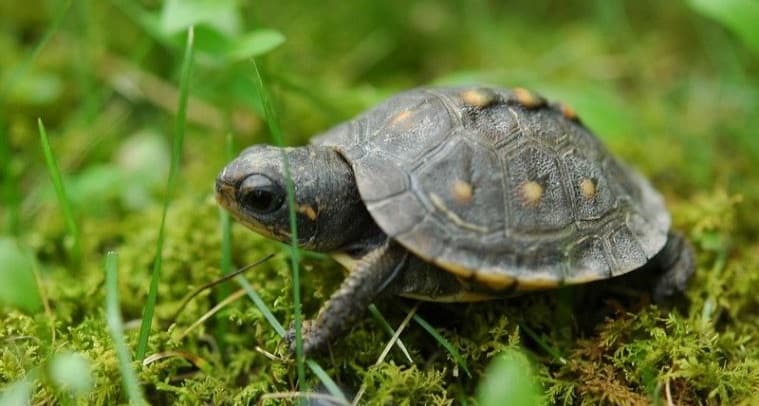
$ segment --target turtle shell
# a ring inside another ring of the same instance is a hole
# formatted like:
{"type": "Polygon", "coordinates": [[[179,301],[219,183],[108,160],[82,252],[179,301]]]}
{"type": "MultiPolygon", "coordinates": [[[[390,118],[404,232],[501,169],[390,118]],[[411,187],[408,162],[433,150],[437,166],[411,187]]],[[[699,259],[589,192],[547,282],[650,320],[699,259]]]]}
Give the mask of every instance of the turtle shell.
{"type": "Polygon", "coordinates": [[[613,157],[587,128],[581,124],[571,109],[523,89],[473,88],[421,88],[398,94],[355,118],[313,139],[314,144],[333,147],[352,165],[359,191],[371,215],[384,232],[418,256],[465,279],[496,289],[532,290],[609,278],[641,267],[665,246],[671,219],[660,196],[645,179],[613,157]]]}

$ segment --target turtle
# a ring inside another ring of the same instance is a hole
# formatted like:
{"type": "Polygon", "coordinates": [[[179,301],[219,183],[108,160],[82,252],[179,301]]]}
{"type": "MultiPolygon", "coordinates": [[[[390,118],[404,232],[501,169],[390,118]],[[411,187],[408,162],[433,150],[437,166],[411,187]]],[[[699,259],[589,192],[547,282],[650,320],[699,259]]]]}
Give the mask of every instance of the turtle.
{"type": "Polygon", "coordinates": [[[215,183],[216,200],[242,224],[267,237],[282,241],[291,240],[287,185],[288,176],[293,184],[298,246],[330,254],[350,272],[313,320],[303,324],[303,348],[306,353],[323,347],[359,320],[372,302],[389,294],[436,302],[468,302],[502,298],[528,292],[615,278],[652,264],[660,271],[654,274],[654,299],[682,292],[695,268],[693,248],[681,233],[671,229],[671,217],[660,194],[640,174],[613,156],[567,104],[548,101],[538,93],[521,88],[508,89],[484,86],[421,87],[399,93],[354,118],[311,138],[310,144],[301,147],[249,146],[220,172],[215,183]]]}

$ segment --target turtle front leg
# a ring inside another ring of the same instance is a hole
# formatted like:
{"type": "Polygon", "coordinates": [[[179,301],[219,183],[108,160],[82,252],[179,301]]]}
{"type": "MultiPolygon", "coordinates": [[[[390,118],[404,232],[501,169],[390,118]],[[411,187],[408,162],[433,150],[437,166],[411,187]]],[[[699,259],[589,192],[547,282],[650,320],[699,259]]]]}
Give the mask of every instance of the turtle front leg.
{"type": "MultiPolygon", "coordinates": [[[[321,308],[316,318],[309,321],[304,321],[302,330],[304,353],[308,353],[321,347],[345,331],[361,317],[371,303],[389,284],[398,274],[404,266],[408,253],[405,249],[392,242],[388,241],[373,249],[361,258],[356,268],[349,274],[340,287],[321,308]]],[[[294,329],[290,329],[286,338],[290,345],[291,350],[295,351],[295,336],[294,329]]]]}
{"type": "Polygon", "coordinates": [[[656,265],[660,272],[653,289],[653,298],[655,302],[660,303],[677,293],[683,292],[696,267],[694,251],[692,246],[679,232],[670,232],[667,243],[660,253],[656,257],[656,265]]]}

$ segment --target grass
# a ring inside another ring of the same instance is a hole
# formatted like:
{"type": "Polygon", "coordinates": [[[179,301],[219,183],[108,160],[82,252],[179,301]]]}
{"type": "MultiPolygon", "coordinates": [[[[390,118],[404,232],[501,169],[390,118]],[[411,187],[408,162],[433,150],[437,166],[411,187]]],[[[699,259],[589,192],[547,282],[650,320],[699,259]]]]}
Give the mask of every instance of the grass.
{"type": "Polygon", "coordinates": [[[338,399],[345,404],[349,404],[349,403],[346,397],[335,382],[332,379],[324,370],[321,366],[312,360],[306,360],[306,364],[311,370],[319,379],[324,385],[328,392],[334,397],[338,399]]]}
{"type": "Polygon", "coordinates": [[[116,351],[122,378],[122,383],[130,403],[140,405],[147,404],[145,400],[137,377],[132,367],[130,352],[124,337],[123,321],[119,304],[118,281],[118,255],[114,252],[109,252],[106,256],[105,268],[106,280],[106,307],[107,323],[116,351]]]}
{"type": "Polygon", "coordinates": [[[74,216],[71,202],[66,192],[62,175],[49,141],[42,119],[38,118],[37,122],[40,138],[42,148],[49,175],[55,190],[59,205],[64,217],[67,229],[70,235],[72,242],[70,252],[71,258],[73,263],[78,265],[81,260],[81,249],[80,236],[76,221],[74,216]]]}
{"type": "Polygon", "coordinates": [[[143,314],[136,354],[136,358],[140,361],[144,359],[147,350],[160,279],[162,264],[167,212],[176,186],[176,179],[179,167],[185,133],[187,107],[190,79],[192,70],[194,42],[194,30],[192,26],[187,31],[186,47],[181,71],[180,90],[173,145],[168,179],[157,243],[149,291],[143,314]]]}
{"type": "Polygon", "coordinates": [[[72,351],[89,361],[93,387],[75,400],[102,405],[128,401],[122,368],[131,369],[146,401],[155,404],[273,404],[310,397],[356,399],[369,403],[476,404],[480,385],[497,354],[523,348],[537,379],[542,397],[548,404],[756,404],[759,391],[759,337],[757,313],[759,202],[759,146],[754,129],[759,127],[759,75],[756,71],[755,27],[740,9],[742,1],[636,2],[469,2],[465,10],[454,1],[363,3],[329,1],[320,7],[217,2],[214,11],[196,18],[192,82],[182,80],[182,66],[187,56],[185,31],[166,30],[162,2],[48,2],[32,7],[11,2],[0,5],[0,84],[0,182],[3,186],[4,239],[36,257],[38,281],[21,290],[30,297],[39,288],[49,306],[0,308],[0,392],[17,390],[34,404],[67,404],[73,397],[48,376],[50,361],[72,351]],[[323,353],[313,354],[299,369],[282,338],[287,327],[314,313],[344,279],[339,266],[323,255],[281,253],[235,280],[252,301],[228,299],[229,286],[199,293],[174,317],[187,293],[284,248],[221,218],[212,197],[213,178],[231,157],[232,147],[269,142],[296,145],[400,90],[429,83],[464,83],[473,81],[534,88],[551,98],[567,101],[612,151],[646,175],[664,194],[676,225],[696,246],[698,267],[681,312],[651,306],[645,296],[610,293],[592,304],[587,288],[573,287],[501,301],[466,304],[424,304],[417,312],[439,339],[416,322],[402,323],[413,303],[400,299],[377,303],[378,323],[369,315],[323,353]],[[39,143],[38,116],[47,127],[80,239],[81,264],[73,266],[70,228],[39,143]],[[150,285],[157,287],[149,337],[150,362],[140,367],[119,359],[135,350],[150,285]],[[103,304],[117,289],[124,321],[120,338],[112,338],[103,304]],[[187,120],[173,192],[167,185],[180,118],[187,120]],[[119,284],[103,274],[103,262],[114,249],[119,251],[119,284]],[[243,47],[260,32],[283,33],[285,43],[243,47]],[[267,102],[245,51],[265,70],[267,102]],[[158,246],[163,246],[159,283],[152,284],[158,246]],[[187,91],[187,113],[177,114],[177,96],[187,91]],[[211,106],[213,119],[191,106],[211,106]],[[112,64],[113,60],[128,61],[129,70],[112,64]],[[267,131],[264,121],[280,125],[267,131]]]}
{"type": "Polygon", "coordinates": [[[432,336],[440,345],[446,349],[446,350],[467,375],[471,377],[471,373],[465,360],[454,345],[453,345],[444,337],[438,332],[438,330],[417,314],[415,314],[412,319],[432,336]]]}
{"type": "MultiPolygon", "coordinates": [[[[303,351],[302,322],[302,316],[300,292],[300,251],[298,247],[298,237],[296,219],[295,189],[292,180],[289,163],[286,155],[283,150],[282,157],[286,186],[287,200],[289,212],[291,241],[290,252],[292,275],[293,325],[295,336],[295,351],[298,380],[301,390],[306,390],[305,369],[305,357],[303,351]]],[[[278,117],[269,96],[256,62],[254,59],[252,64],[256,86],[260,94],[264,112],[264,116],[271,134],[276,146],[284,147],[284,141],[278,117]]]]}

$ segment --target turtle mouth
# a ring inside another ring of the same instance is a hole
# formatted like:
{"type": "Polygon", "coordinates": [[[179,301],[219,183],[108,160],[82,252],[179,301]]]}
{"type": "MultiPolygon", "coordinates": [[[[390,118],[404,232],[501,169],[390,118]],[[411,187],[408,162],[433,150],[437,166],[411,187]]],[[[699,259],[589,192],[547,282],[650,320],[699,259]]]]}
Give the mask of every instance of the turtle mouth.
{"type": "MultiPolygon", "coordinates": [[[[291,235],[289,227],[280,229],[281,228],[260,221],[253,216],[246,214],[246,211],[241,207],[239,202],[236,198],[237,185],[224,181],[220,176],[215,183],[215,197],[217,204],[229,212],[236,221],[257,233],[269,238],[285,242],[289,241],[291,235]]],[[[316,247],[316,232],[310,236],[305,238],[299,236],[298,245],[303,248],[310,249],[316,247]]]]}
{"type": "Polygon", "coordinates": [[[221,180],[222,179],[217,179],[215,183],[215,197],[218,204],[224,208],[230,211],[234,211],[233,198],[235,194],[235,189],[234,185],[228,183],[221,180]]]}

